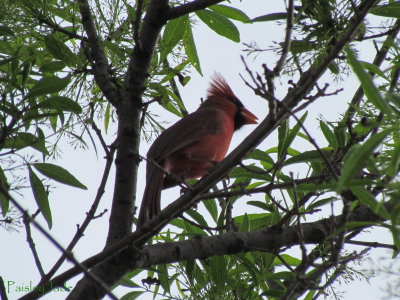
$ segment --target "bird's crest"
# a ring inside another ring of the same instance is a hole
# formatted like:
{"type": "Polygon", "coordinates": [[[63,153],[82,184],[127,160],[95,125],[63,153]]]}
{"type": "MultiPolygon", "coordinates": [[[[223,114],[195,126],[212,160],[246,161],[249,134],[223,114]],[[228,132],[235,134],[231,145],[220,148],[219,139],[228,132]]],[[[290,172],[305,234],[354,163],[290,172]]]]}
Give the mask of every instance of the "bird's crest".
{"type": "Polygon", "coordinates": [[[207,97],[233,97],[237,99],[236,95],[235,95],[230,87],[224,78],[219,73],[215,73],[212,77],[212,82],[211,80],[210,86],[208,90],[207,97]]]}

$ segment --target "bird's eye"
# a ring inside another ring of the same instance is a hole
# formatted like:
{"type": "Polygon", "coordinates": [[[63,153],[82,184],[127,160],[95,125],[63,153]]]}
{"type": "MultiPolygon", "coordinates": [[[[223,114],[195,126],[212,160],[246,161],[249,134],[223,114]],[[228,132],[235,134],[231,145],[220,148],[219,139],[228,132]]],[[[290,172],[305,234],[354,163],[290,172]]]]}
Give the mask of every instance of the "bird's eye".
{"type": "Polygon", "coordinates": [[[229,96],[228,99],[238,107],[240,108],[244,107],[241,101],[235,97],[231,96],[229,96]]]}

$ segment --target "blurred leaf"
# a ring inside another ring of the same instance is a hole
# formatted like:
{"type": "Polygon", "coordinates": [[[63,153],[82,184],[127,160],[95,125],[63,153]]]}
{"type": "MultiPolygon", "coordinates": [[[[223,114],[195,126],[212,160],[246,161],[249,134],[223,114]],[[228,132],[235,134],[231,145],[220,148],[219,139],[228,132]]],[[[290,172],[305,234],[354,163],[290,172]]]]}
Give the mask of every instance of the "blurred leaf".
{"type": "Polygon", "coordinates": [[[77,180],[73,175],[63,168],[59,166],[53,164],[47,163],[35,163],[33,164],[32,164],[39,172],[48,177],[61,183],[72,186],[84,189],[87,189],[87,187],[77,180]]]}
{"type": "Polygon", "coordinates": [[[247,232],[251,229],[250,228],[249,220],[246,212],[243,216],[242,223],[241,222],[239,231],[242,232],[247,232]]]}
{"type": "Polygon", "coordinates": [[[400,2],[396,1],[394,2],[392,2],[385,5],[378,6],[371,8],[370,13],[376,15],[386,17],[400,18],[400,2]]]}
{"type": "MultiPolygon", "coordinates": [[[[318,44],[311,42],[307,40],[292,40],[290,46],[290,50],[293,54],[297,54],[312,51],[310,50],[314,50],[318,48],[318,44]]],[[[279,44],[282,46],[285,44],[281,43],[279,44]]]]}
{"type": "Polygon", "coordinates": [[[161,42],[160,61],[163,61],[183,37],[188,19],[187,17],[181,17],[170,20],[165,27],[165,28],[161,42]]]}
{"type": "Polygon", "coordinates": [[[396,142],[394,146],[392,151],[391,152],[390,161],[388,165],[386,170],[386,174],[391,177],[395,177],[398,172],[399,167],[400,163],[400,142],[396,142]]]}
{"type": "Polygon", "coordinates": [[[322,121],[319,122],[321,130],[323,133],[330,146],[334,148],[335,150],[339,147],[338,146],[334,132],[322,121]]]}
{"type": "Polygon", "coordinates": [[[11,28],[7,26],[1,25],[0,28],[0,36],[10,36],[15,37],[15,35],[11,28]]]}
{"type": "Polygon", "coordinates": [[[39,138],[32,134],[27,132],[20,132],[15,135],[10,137],[6,139],[2,147],[3,148],[8,148],[18,150],[22,149],[29,146],[41,152],[46,155],[48,155],[49,154],[47,149],[45,145],[45,141],[44,138],[39,138]]]}
{"type": "Polygon", "coordinates": [[[268,162],[269,164],[273,165],[274,163],[273,159],[265,152],[261,150],[257,149],[255,149],[244,159],[252,159],[260,161],[268,162]]]}
{"type": "Polygon", "coordinates": [[[196,15],[211,29],[218,34],[227,38],[235,42],[240,42],[240,35],[238,30],[236,27],[229,19],[222,15],[213,11],[207,10],[200,10],[196,11],[196,15]]]}
{"type": "Polygon", "coordinates": [[[144,293],[144,291],[131,291],[133,292],[129,292],[120,298],[120,300],[132,300],[136,299],[144,293]]]}
{"type": "Polygon", "coordinates": [[[47,49],[53,56],[53,57],[60,60],[69,66],[73,66],[76,65],[76,55],[62,42],[56,38],[55,39],[55,35],[49,35],[44,37],[46,50],[47,49]]]}
{"type": "Polygon", "coordinates": [[[361,63],[357,59],[352,50],[348,47],[346,47],[347,60],[350,65],[360,81],[362,87],[364,91],[365,95],[372,104],[386,114],[391,115],[393,111],[391,107],[388,104],[383,98],[373,82],[371,77],[364,69],[361,63]]]}
{"type": "Polygon", "coordinates": [[[278,161],[281,161],[286,154],[286,153],[284,150],[285,141],[289,132],[289,123],[287,119],[282,122],[278,129],[278,161]]]}
{"type": "Polygon", "coordinates": [[[373,64],[367,62],[361,61],[360,60],[360,64],[367,70],[387,80],[387,78],[383,72],[379,69],[379,67],[373,64]]]}
{"type": "Polygon", "coordinates": [[[217,5],[213,5],[208,8],[230,19],[236,20],[245,23],[250,21],[249,17],[242,11],[238,9],[228,6],[219,4],[217,5]]]}
{"type": "Polygon", "coordinates": [[[54,109],[61,112],[66,111],[72,112],[78,114],[82,112],[82,109],[80,105],[75,101],[67,97],[57,96],[53,96],[39,103],[38,107],[41,108],[54,109]]]}
{"type": "Polygon", "coordinates": [[[226,265],[227,267],[227,261],[226,261],[224,256],[213,256],[209,258],[210,262],[211,276],[213,282],[218,290],[221,291],[224,289],[226,276],[227,274],[227,270],[226,265]]]}
{"type": "MultiPolygon", "coordinates": [[[[278,159],[279,161],[283,159],[286,154],[288,149],[297,135],[301,127],[299,123],[295,123],[297,124],[292,129],[288,131],[287,125],[288,126],[287,122],[285,122],[280,126],[284,126],[282,130],[282,132],[280,136],[279,134],[278,155],[278,159]],[[286,123],[286,125],[283,124],[286,123]]],[[[306,118],[308,114],[307,110],[299,120],[300,123],[302,124],[306,118]]]]}
{"type": "Polygon", "coordinates": [[[285,12],[281,12],[283,13],[273,13],[260,16],[252,19],[248,21],[249,23],[260,22],[272,21],[281,20],[287,19],[287,13],[285,12]]]}
{"type": "Polygon", "coordinates": [[[267,181],[270,177],[270,175],[266,173],[264,175],[265,170],[259,167],[250,165],[245,168],[241,167],[237,167],[233,169],[229,175],[232,178],[238,178],[243,177],[253,179],[259,179],[267,181]]]}
{"type": "Polygon", "coordinates": [[[188,210],[185,212],[194,220],[199,224],[203,226],[207,226],[207,223],[203,216],[198,212],[192,209],[188,210]]]}
{"type": "Polygon", "coordinates": [[[351,190],[359,200],[360,202],[364,204],[381,217],[386,220],[390,219],[390,215],[389,214],[383,205],[383,203],[379,203],[375,198],[373,194],[363,188],[359,187],[353,187],[355,188],[351,188],[351,190]]]}
{"type": "Polygon", "coordinates": [[[48,72],[52,73],[60,71],[65,68],[66,65],[61,61],[51,61],[53,62],[44,63],[44,64],[40,66],[40,71],[43,72],[48,72]]]}
{"type": "Polygon", "coordinates": [[[218,215],[218,211],[215,199],[205,199],[207,200],[203,200],[202,202],[206,208],[207,210],[210,214],[214,221],[217,221],[218,215]]]}
{"type": "MultiPolygon", "coordinates": [[[[281,254],[281,258],[285,261],[285,263],[291,266],[297,266],[302,262],[299,259],[294,257],[287,254],[281,254]]],[[[284,265],[280,258],[278,257],[276,257],[274,262],[274,266],[279,266],[284,265]]]]}
{"type": "Polygon", "coordinates": [[[104,117],[104,121],[105,133],[107,134],[109,124],[110,116],[110,111],[111,105],[109,102],[106,107],[105,115],[104,117]]]}
{"type": "Polygon", "coordinates": [[[366,162],[368,158],[373,152],[376,147],[380,145],[380,144],[392,130],[390,128],[382,131],[372,136],[361,146],[357,144],[352,146],[348,154],[345,158],[339,179],[337,185],[336,191],[340,194],[347,185],[348,182],[355,177],[355,176],[362,168],[366,162]]]}
{"type": "MultiPolygon", "coordinates": [[[[303,152],[284,161],[284,166],[297,163],[307,163],[316,161],[323,162],[325,161],[319,152],[320,151],[314,150],[309,150],[311,151],[307,151],[303,152]]],[[[320,149],[323,154],[327,157],[332,153],[332,149],[320,149]]]]}
{"type": "Polygon", "coordinates": [[[52,225],[52,219],[51,212],[49,204],[48,195],[42,182],[36,174],[35,174],[30,166],[28,166],[29,169],[29,173],[30,183],[33,193],[34,197],[39,208],[48,225],[49,229],[51,229],[52,225]]]}
{"type": "MultiPolygon", "coordinates": [[[[185,32],[183,38],[183,42],[185,50],[185,52],[190,62],[201,76],[203,74],[202,73],[199,59],[195,43],[192,32],[191,25],[189,21],[186,21],[185,24],[185,32]]],[[[188,18],[188,16],[185,17],[188,18]]]]}
{"type": "Polygon", "coordinates": [[[60,78],[55,76],[48,76],[46,77],[42,77],[30,90],[27,96],[27,98],[40,96],[47,94],[57,93],[58,92],[63,90],[67,87],[70,82],[70,78],[68,77],[64,78],[60,78]]]}
{"type": "MultiPolygon", "coordinates": [[[[9,209],[9,202],[10,202],[7,196],[2,193],[0,193],[0,201],[2,213],[3,216],[5,217],[9,209]]],[[[4,189],[8,191],[9,190],[9,186],[6,175],[5,174],[2,168],[0,166],[0,183],[4,189]]]]}

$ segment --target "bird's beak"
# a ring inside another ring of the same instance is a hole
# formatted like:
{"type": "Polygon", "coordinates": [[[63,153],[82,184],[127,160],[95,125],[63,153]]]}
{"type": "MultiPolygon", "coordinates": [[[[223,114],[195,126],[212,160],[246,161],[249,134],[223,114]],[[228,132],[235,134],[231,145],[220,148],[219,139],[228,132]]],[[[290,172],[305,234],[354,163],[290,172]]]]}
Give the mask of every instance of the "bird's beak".
{"type": "Polygon", "coordinates": [[[245,108],[242,108],[241,110],[241,114],[244,116],[245,120],[245,124],[258,124],[257,120],[259,119],[253,114],[245,108]]]}

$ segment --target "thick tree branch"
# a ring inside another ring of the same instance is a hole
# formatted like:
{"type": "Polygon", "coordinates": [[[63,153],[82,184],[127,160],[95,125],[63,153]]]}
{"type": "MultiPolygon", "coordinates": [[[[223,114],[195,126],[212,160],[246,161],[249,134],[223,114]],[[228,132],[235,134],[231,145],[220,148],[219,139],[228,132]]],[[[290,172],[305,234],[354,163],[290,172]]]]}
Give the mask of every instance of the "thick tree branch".
{"type": "MultiPolygon", "coordinates": [[[[88,259],[81,264],[87,268],[90,268],[109,257],[109,263],[118,261],[120,265],[116,266],[123,275],[135,268],[144,268],[159,264],[175,263],[177,262],[195,259],[205,259],[212,256],[219,255],[228,255],[253,251],[263,251],[273,253],[283,248],[288,248],[299,244],[298,226],[294,225],[289,227],[273,227],[250,232],[230,232],[222,235],[194,238],[179,242],[163,243],[143,247],[140,251],[134,246],[121,250],[121,244],[130,245],[136,241],[135,245],[142,242],[137,232],[133,233],[131,237],[127,238],[106,250],[88,259]]],[[[346,220],[346,216],[341,215],[333,218],[331,217],[314,222],[301,224],[305,244],[317,244],[322,242],[331,235],[331,231],[332,227],[339,228],[345,224],[346,220]]],[[[380,220],[378,216],[365,206],[354,209],[349,216],[349,222],[375,222],[380,220]]],[[[52,282],[44,285],[44,290],[48,291],[52,284],[53,288],[57,286],[61,286],[64,282],[77,275],[81,272],[76,266],[58,276],[53,278],[52,282]]],[[[35,299],[35,292],[30,292],[19,300],[35,299]]],[[[391,207],[395,206],[392,202],[391,207]]]]}
{"type": "MultiPolygon", "coordinates": [[[[138,175],[138,166],[140,159],[138,155],[140,140],[140,117],[142,105],[142,98],[146,81],[158,38],[162,28],[167,21],[166,14],[169,8],[167,0],[151,0],[147,8],[147,12],[142,23],[140,34],[136,37],[140,40],[136,44],[131,57],[125,79],[122,92],[122,101],[117,112],[119,117],[118,130],[118,137],[119,145],[116,158],[116,171],[113,200],[109,223],[109,230],[106,243],[106,249],[131,234],[138,175]]],[[[97,299],[104,296],[104,292],[95,283],[85,276],[69,295],[67,299],[97,299]]],[[[94,268],[91,272],[111,286],[123,275],[117,267],[115,261],[110,261],[94,268]]]]}

